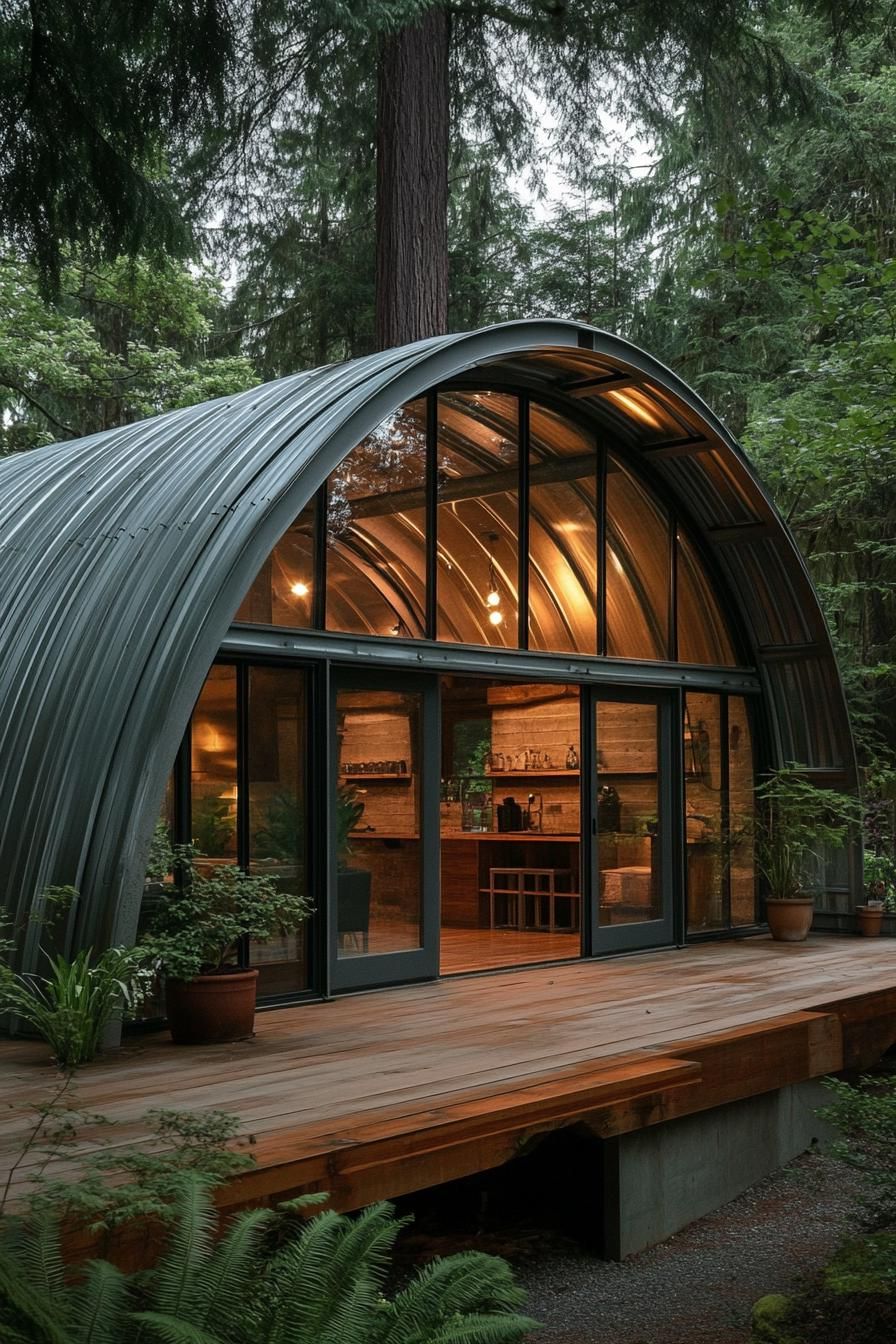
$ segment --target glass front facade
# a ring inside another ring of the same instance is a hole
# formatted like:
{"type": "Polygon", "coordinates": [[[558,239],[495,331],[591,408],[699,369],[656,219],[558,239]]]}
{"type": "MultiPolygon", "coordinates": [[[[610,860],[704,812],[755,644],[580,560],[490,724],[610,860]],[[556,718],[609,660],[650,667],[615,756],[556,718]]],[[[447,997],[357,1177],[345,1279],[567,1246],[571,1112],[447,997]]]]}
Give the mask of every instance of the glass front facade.
{"type": "MultiPolygon", "coordinates": [[[[325,959],[342,968],[339,988],[365,984],[366,966],[385,966],[368,983],[401,980],[402,957],[420,957],[432,936],[427,875],[437,867],[441,974],[555,960],[749,927],[756,921],[756,878],[750,841],[754,770],[752,708],[745,697],[715,690],[627,689],[626,664],[681,664],[708,668],[710,682],[739,663],[717,581],[679,508],[667,499],[639,458],[576,409],[507,388],[447,387],[404,404],[347,454],[276,544],[238,609],[236,625],[316,632],[299,665],[223,661],[212,669],[196,706],[178,774],[188,806],[168,801],[206,863],[238,863],[315,897],[311,924],[243,952],[246,964],[259,967],[261,996],[287,996],[319,985],[325,959]],[[376,648],[416,639],[450,648],[532,652],[545,660],[547,677],[420,673],[418,693],[407,670],[391,682],[376,648]],[[373,681],[344,663],[335,683],[323,658],[340,654],[332,635],[365,637],[373,681]],[[614,680],[602,690],[563,666],[569,657],[614,660],[614,680]],[[329,710],[323,718],[309,713],[312,682],[329,710]],[[439,714],[428,720],[423,706],[436,696],[439,714]]],[[[643,442],[661,446],[677,424],[660,396],[615,387],[602,399],[621,422],[637,420],[643,442]]]]}

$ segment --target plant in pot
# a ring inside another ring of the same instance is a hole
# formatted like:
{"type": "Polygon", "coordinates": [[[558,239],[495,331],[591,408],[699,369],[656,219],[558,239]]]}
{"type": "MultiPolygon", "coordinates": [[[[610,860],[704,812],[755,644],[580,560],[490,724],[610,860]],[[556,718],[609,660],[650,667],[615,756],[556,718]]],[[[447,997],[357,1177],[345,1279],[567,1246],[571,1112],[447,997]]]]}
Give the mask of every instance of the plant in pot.
{"type": "Polygon", "coordinates": [[[773,938],[784,941],[802,941],[807,937],[813,918],[814,896],[805,889],[807,870],[822,863],[826,853],[843,847],[860,822],[861,812],[858,798],[833,790],[819,788],[809,780],[803,767],[791,763],[768,774],[756,790],[757,812],[754,828],[756,863],[768,885],[766,916],[773,938]]]}
{"type": "Polygon", "coordinates": [[[364,812],[364,804],[353,784],[340,784],[336,794],[337,932],[341,944],[349,938],[355,939],[357,950],[367,952],[368,945],[371,875],[369,871],[350,867],[347,861],[352,852],[349,837],[364,812]]]}
{"type": "Polygon", "coordinates": [[[169,1029],[175,1043],[198,1044],[238,1039],[252,1034],[255,1010],[257,970],[240,966],[240,948],[245,938],[262,940],[294,931],[312,912],[306,897],[283,890],[275,876],[246,873],[235,865],[221,864],[199,871],[191,845],[174,848],[172,867],[178,882],[161,904],[142,943],[160,963],[164,974],[169,1029]]]}
{"type": "Polygon", "coordinates": [[[857,931],[864,936],[875,936],[881,933],[884,913],[892,913],[896,908],[896,866],[891,858],[886,854],[866,849],[863,856],[863,874],[867,894],[866,903],[856,906],[857,931]]]}

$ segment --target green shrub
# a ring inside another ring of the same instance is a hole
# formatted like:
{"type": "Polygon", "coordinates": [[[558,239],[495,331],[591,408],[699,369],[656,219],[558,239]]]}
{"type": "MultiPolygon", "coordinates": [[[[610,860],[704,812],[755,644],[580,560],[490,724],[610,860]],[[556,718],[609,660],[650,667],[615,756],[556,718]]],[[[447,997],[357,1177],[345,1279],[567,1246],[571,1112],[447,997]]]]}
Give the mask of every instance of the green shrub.
{"type": "Polygon", "coordinates": [[[274,875],[247,874],[234,864],[217,865],[205,874],[196,869],[192,848],[183,846],[174,849],[173,868],[180,882],[163,899],[141,946],[161,966],[168,977],[187,981],[200,974],[220,970],[238,963],[240,941],[245,937],[262,940],[293,931],[310,915],[312,907],[306,897],[283,890],[274,875]]]}
{"type": "Polygon", "coordinates": [[[9,1220],[0,1244],[0,1336],[12,1344],[156,1344],[508,1344],[521,1339],[535,1324],[517,1314],[522,1297],[505,1262],[472,1251],[435,1261],[390,1298],[385,1291],[394,1241],[403,1224],[388,1204],[377,1204],[353,1218],[326,1211],[305,1222],[306,1198],[277,1211],[253,1210],[236,1215],[221,1240],[216,1240],[217,1218],[208,1185],[195,1176],[177,1195],[174,1222],[166,1252],[153,1269],[128,1276],[103,1259],[90,1262],[76,1282],[67,1281],[62,1263],[59,1217],[47,1210],[31,1220],[9,1220]]]}
{"type": "Polygon", "coordinates": [[[868,1195],[867,1202],[870,1221],[873,1225],[884,1226],[896,1221],[896,1077],[862,1077],[858,1087],[837,1079],[825,1079],[825,1085],[832,1093],[835,1100],[819,1111],[819,1116],[840,1131],[841,1136],[832,1147],[833,1154],[866,1177],[868,1195]]]}

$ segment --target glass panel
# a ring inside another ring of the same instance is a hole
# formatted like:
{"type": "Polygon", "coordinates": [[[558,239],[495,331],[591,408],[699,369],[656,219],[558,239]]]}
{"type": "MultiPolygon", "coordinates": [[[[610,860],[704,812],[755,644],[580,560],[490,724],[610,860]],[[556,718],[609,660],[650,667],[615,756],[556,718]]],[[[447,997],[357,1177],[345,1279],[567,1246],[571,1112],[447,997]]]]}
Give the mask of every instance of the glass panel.
{"type": "Polygon", "coordinates": [[[669,522],[666,512],[619,462],[611,457],[608,462],[607,487],[607,653],[616,657],[643,659],[664,659],[668,657],[668,616],[670,581],[670,555],[669,522]]]}
{"type": "Polygon", "coordinates": [[[727,927],[728,866],[724,832],[724,809],[721,740],[721,701],[716,695],[690,693],[686,698],[684,729],[684,763],[686,798],[686,853],[688,933],[727,927]]]}
{"type": "Polygon", "coordinates": [[[620,390],[612,389],[601,390],[599,395],[624,415],[626,419],[636,425],[643,436],[651,438],[660,437],[675,437],[682,433],[682,427],[665,406],[661,405],[643,390],[631,386],[620,390]]]}
{"type": "Polygon", "coordinates": [[[443,770],[441,798],[441,873],[442,893],[441,974],[578,957],[581,946],[579,688],[567,685],[510,683],[448,676],[442,680],[443,770]]]}
{"type": "MultiPolygon", "coordinates": [[[[284,668],[251,667],[249,673],[248,765],[250,870],[275,876],[283,888],[294,894],[307,894],[306,677],[302,671],[284,668]]],[[[261,995],[283,994],[308,988],[307,923],[298,930],[268,941],[250,943],[250,964],[259,968],[258,990],[261,995]]]]}
{"type": "Polygon", "coordinates": [[[426,466],[426,401],[421,398],[398,409],[361,442],[331,475],[328,482],[326,527],[327,557],[326,629],[359,634],[410,637],[425,635],[426,587],[425,507],[426,466]]]}
{"type": "Polygon", "coordinates": [[[529,645],[532,649],[593,655],[597,648],[596,610],[597,606],[597,456],[594,438],[560,416],[534,405],[530,410],[529,562],[529,645]]]}
{"type": "Polygon", "coordinates": [[[756,921],[756,879],[752,838],[754,811],[754,795],[755,773],[750,722],[747,703],[742,697],[730,697],[728,701],[728,738],[731,856],[730,860],[731,922],[735,925],[749,925],[756,921]]]}
{"type": "Polygon", "coordinates": [[[312,626],[312,592],[314,580],[314,532],[317,500],[312,499],[277,544],[247,593],[234,619],[239,622],[281,626],[292,628],[306,628],[312,626]]]}
{"type": "Polygon", "coordinates": [[[506,647],[518,646],[518,398],[504,394],[484,392],[475,394],[450,393],[439,396],[437,477],[438,481],[437,638],[441,640],[506,647]]]}
{"type": "Polygon", "coordinates": [[[193,713],[191,732],[191,835],[198,852],[197,867],[210,866],[208,861],[237,863],[237,689],[236,668],[232,666],[212,666],[193,713]]]}
{"type": "Polygon", "coordinates": [[[598,800],[599,920],[602,925],[634,924],[661,918],[662,914],[658,757],[659,710],[657,705],[606,701],[598,703],[596,717],[596,748],[598,800]]]}
{"type": "Polygon", "coordinates": [[[678,659],[682,662],[733,666],[736,662],[733,649],[719,605],[703,567],[692,545],[684,535],[677,536],[677,623],[678,659]]]}
{"type": "Polygon", "coordinates": [[[337,856],[337,956],[343,958],[413,949],[422,946],[422,865],[420,785],[422,694],[372,690],[340,690],[336,695],[339,774],[334,810],[337,856]]]}

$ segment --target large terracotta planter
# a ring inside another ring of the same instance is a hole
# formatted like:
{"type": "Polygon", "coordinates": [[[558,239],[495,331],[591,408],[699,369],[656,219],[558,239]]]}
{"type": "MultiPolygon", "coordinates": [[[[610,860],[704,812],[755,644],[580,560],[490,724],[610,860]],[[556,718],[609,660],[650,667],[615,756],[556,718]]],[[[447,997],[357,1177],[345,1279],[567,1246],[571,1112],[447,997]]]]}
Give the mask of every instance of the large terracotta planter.
{"type": "Polygon", "coordinates": [[[189,981],[167,980],[165,990],[168,1023],[173,1041],[177,1044],[208,1044],[243,1039],[253,1034],[258,970],[232,970],[199,976],[189,981]]]}
{"type": "Polygon", "coordinates": [[[772,937],[780,941],[803,941],[807,938],[812,922],[814,910],[814,897],[804,897],[802,898],[767,898],[766,903],[766,917],[772,937]]]}
{"type": "Polygon", "coordinates": [[[870,907],[866,905],[858,905],[856,909],[857,927],[859,934],[866,936],[877,936],[881,934],[884,911],[883,907],[870,907]]]}

